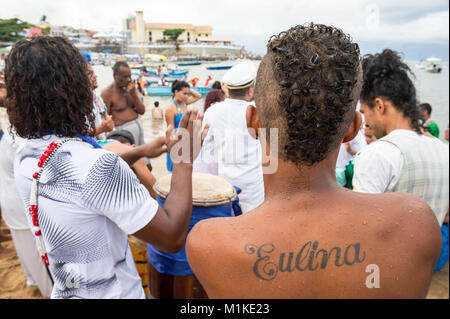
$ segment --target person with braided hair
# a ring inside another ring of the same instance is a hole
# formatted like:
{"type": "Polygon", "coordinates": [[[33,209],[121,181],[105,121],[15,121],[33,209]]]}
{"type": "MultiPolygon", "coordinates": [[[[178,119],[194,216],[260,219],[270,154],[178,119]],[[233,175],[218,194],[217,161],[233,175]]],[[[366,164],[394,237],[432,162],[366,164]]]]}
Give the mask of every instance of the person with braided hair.
{"type": "Polygon", "coordinates": [[[431,207],[439,223],[442,224],[449,206],[449,147],[439,139],[425,136],[421,132],[422,114],[416,98],[416,90],[410,76],[411,70],[395,51],[385,49],[382,53],[364,56],[363,64],[364,77],[360,100],[361,104],[361,112],[364,113],[367,125],[375,134],[377,141],[373,143],[357,156],[354,162],[354,169],[355,173],[353,181],[355,191],[369,193],[407,192],[419,196],[431,207]]]}
{"type": "Polygon", "coordinates": [[[429,287],[433,268],[439,258],[441,235],[437,221],[428,205],[421,198],[408,194],[361,194],[338,186],[335,173],[336,163],[341,143],[350,141],[357,135],[361,125],[361,114],[356,111],[362,80],[359,46],[341,30],[321,24],[299,25],[271,38],[257,74],[255,89],[256,111],[250,113],[250,121],[265,129],[278,129],[278,139],[262,130],[259,134],[262,148],[271,162],[278,161],[278,170],[273,174],[264,174],[265,201],[257,208],[234,218],[215,218],[201,221],[194,226],[187,238],[186,252],[189,264],[210,298],[262,298],[425,298],[429,287]]]}

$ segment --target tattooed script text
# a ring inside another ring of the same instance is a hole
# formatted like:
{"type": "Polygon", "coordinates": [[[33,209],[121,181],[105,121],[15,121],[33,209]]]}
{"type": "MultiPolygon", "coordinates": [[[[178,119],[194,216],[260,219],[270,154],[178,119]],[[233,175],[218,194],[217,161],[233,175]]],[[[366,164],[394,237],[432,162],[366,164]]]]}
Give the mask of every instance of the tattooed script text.
{"type": "Polygon", "coordinates": [[[319,249],[319,241],[308,241],[301,247],[297,253],[291,252],[285,253],[281,253],[278,260],[275,259],[279,256],[272,254],[275,250],[275,245],[268,243],[258,246],[251,244],[246,244],[244,248],[245,253],[251,255],[255,254],[257,258],[253,265],[253,272],[258,278],[269,281],[274,279],[279,272],[308,271],[313,271],[326,268],[334,253],[334,262],[335,266],[340,267],[346,265],[350,266],[356,263],[362,263],[366,257],[365,251],[361,253],[360,243],[355,243],[348,245],[344,250],[339,247],[334,247],[328,251],[324,249],[319,249]]]}

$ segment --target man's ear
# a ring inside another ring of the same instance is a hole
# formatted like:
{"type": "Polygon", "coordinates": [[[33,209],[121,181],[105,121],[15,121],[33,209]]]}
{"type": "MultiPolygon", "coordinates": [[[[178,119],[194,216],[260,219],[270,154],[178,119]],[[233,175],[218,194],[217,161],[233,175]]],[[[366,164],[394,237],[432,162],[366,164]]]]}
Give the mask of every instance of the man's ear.
{"type": "Polygon", "coordinates": [[[376,98],[374,101],[374,109],[381,114],[383,114],[387,111],[386,107],[387,107],[386,101],[384,99],[380,98],[376,98]]]}
{"type": "Polygon", "coordinates": [[[355,138],[359,131],[361,127],[362,121],[362,117],[360,112],[356,111],[355,115],[350,125],[344,138],[343,143],[349,142],[355,138]]]}
{"type": "Polygon", "coordinates": [[[258,130],[260,127],[258,113],[255,106],[249,105],[247,108],[246,113],[246,117],[247,127],[251,136],[256,139],[258,138],[258,130]]]}

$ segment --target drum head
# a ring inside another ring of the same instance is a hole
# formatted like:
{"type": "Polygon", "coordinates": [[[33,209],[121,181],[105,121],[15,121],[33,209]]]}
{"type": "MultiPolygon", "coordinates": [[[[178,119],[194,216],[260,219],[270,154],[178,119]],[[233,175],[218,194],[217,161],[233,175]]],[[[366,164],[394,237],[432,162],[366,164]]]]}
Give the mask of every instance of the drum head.
{"type": "MultiPolygon", "coordinates": [[[[193,206],[200,206],[205,207],[226,205],[231,203],[235,199],[237,195],[234,187],[223,178],[222,177],[209,174],[194,172],[192,176],[193,196],[193,206]]],[[[160,196],[165,199],[168,195],[170,191],[171,179],[172,174],[169,174],[158,180],[154,187],[155,192],[160,196]]]]}

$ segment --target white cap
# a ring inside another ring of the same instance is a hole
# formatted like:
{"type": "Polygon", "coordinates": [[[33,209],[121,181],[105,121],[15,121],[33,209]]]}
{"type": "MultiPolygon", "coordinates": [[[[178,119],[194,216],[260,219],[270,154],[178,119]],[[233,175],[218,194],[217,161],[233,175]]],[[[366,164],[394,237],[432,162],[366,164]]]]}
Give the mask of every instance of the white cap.
{"type": "Polygon", "coordinates": [[[256,76],[256,69],[253,62],[246,60],[239,63],[231,68],[225,75],[223,79],[224,84],[226,84],[229,89],[240,89],[245,88],[250,86],[254,83],[256,76]]]}

